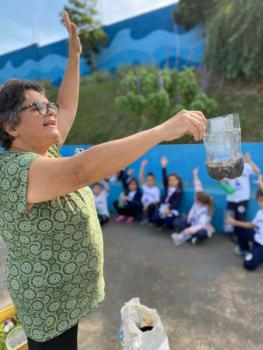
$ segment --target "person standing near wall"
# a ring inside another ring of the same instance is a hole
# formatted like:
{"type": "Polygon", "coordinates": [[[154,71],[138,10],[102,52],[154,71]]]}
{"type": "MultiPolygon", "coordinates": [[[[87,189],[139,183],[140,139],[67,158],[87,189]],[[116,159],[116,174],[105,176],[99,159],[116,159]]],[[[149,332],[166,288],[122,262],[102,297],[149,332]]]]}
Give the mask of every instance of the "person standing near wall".
{"type": "Polygon", "coordinates": [[[6,151],[0,155],[0,233],[6,245],[8,253],[6,265],[6,283],[20,320],[28,338],[29,350],[77,350],[77,340],[78,322],[94,310],[104,300],[103,255],[103,241],[92,192],[87,186],[124,168],[158,143],[177,139],[186,134],[192,134],[195,140],[202,140],[207,120],[201,112],[184,110],[165,122],[151,129],[117,140],[104,143],[83,151],[71,157],[61,158],[57,148],[63,144],[74,121],[78,105],[79,85],[79,68],[81,49],[76,27],[65,12],[64,20],[69,33],[69,58],[64,79],[58,91],[57,104],[48,101],[41,86],[35,82],[20,80],[8,80],[0,89],[0,144],[6,151]]]}

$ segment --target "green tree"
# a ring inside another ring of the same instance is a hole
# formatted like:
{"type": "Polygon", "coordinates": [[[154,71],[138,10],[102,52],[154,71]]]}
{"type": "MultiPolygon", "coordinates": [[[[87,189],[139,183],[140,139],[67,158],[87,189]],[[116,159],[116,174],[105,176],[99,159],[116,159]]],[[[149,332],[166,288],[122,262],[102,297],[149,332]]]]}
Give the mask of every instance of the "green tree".
{"type": "Polygon", "coordinates": [[[176,23],[181,25],[185,27],[186,29],[190,29],[196,25],[205,23],[207,19],[212,15],[219,0],[180,0],[174,11],[174,19],[176,23]]]}
{"type": "Polygon", "coordinates": [[[197,24],[203,24],[206,43],[205,63],[209,72],[218,74],[228,79],[242,79],[251,80],[263,76],[263,63],[262,59],[263,51],[262,39],[263,35],[263,24],[262,20],[263,12],[263,0],[180,0],[174,15],[175,20],[187,28],[190,28],[197,24]]]}
{"type": "Polygon", "coordinates": [[[206,115],[211,116],[217,110],[217,104],[215,100],[210,98],[199,88],[194,71],[189,68],[181,72],[169,69],[161,70],[156,68],[147,67],[131,68],[116,75],[121,76],[121,90],[118,97],[116,97],[115,102],[118,110],[126,117],[133,119],[139,129],[152,126],[163,121],[177,112],[182,109],[187,109],[202,110],[206,115]]]}
{"type": "Polygon", "coordinates": [[[211,72],[218,73],[228,79],[235,79],[239,78],[243,79],[250,80],[263,76],[263,47],[262,43],[263,31],[263,24],[262,20],[263,12],[263,4],[262,0],[233,0],[229,1],[223,1],[213,17],[209,21],[206,26],[207,46],[205,60],[208,68],[211,72]]]}
{"type": "Polygon", "coordinates": [[[107,36],[103,29],[98,17],[97,4],[97,0],[69,0],[69,5],[64,6],[64,10],[68,12],[71,19],[79,28],[79,34],[83,49],[83,56],[85,57],[88,64],[91,68],[92,72],[97,71],[96,55],[100,53],[101,48],[103,44],[107,43],[107,36]]]}

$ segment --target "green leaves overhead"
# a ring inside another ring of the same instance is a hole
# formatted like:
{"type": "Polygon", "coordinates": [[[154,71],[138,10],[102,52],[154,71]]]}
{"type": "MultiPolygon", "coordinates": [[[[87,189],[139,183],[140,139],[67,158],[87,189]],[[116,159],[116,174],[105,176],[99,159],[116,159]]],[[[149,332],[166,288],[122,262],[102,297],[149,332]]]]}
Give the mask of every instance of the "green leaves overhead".
{"type": "Polygon", "coordinates": [[[217,74],[228,79],[239,79],[252,80],[263,76],[263,62],[262,58],[263,52],[263,24],[262,20],[263,12],[263,0],[180,0],[174,15],[176,22],[191,29],[194,25],[200,24],[204,24],[204,33],[206,37],[207,46],[204,61],[210,72],[217,74]]]}

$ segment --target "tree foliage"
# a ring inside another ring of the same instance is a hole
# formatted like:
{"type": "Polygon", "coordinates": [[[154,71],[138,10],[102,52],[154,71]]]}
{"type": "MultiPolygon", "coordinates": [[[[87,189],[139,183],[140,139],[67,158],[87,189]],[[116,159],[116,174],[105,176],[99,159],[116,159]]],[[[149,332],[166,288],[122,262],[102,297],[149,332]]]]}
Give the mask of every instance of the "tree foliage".
{"type": "Polygon", "coordinates": [[[175,13],[175,20],[189,28],[199,23],[204,25],[204,31],[206,38],[207,45],[205,57],[205,63],[210,72],[218,74],[228,79],[235,79],[239,78],[243,79],[250,80],[263,76],[263,63],[262,59],[263,49],[263,44],[262,40],[263,34],[263,23],[261,19],[263,15],[263,1],[261,0],[194,0],[181,0],[175,13]]]}
{"type": "Polygon", "coordinates": [[[92,72],[97,71],[96,56],[99,52],[100,54],[101,46],[107,42],[107,36],[103,29],[98,17],[97,4],[97,0],[69,0],[69,5],[65,6],[64,8],[69,14],[72,21],[78,26],[79,30],[79,34],[83,49],[83,55],[86,59],[88,64],[91,68],[92,72]]]}
{"type": "Polygon", "coordinates": [[[262,59],[263,55],[263,25],[262,21],[263,9],[263,4],[262,0],[233,0],[231,1],[225,1],[220,7],[215,14],[207,24],[206,28],[207,42],[207,47],[205,61],[209,70],[220,74],[228,79],[233,79],[242,78],[248,80],[254,79],[263,75],[263,63],[262,59]]]}
{"type": "Polygon", "coordinates": [[[213,12],[216,0],[180,0],[174,12],[174,19],[176,23],[181,25],[185,27],[186,29],[190,29],[199,24],[204,23],[211,14],[213,12]]]}
{"type": "Polygon", "coordinates": [[[163,121],[177,112],[182,109],[196,109],[201,110],[207,115],[211,116],[217,110],[217,104],[215,100],[208,97],[205,93],[200,90],[193,70],[189,68],[181,72],[167,69],[161,70],[155,68],[142,67],[138,68],[133,68],[120,74],[121,78],[121,89],[120,94],[115,100],[117,108],[123,114],[133,118],[138,125],[140,129],[154,125],[163,121]]]}

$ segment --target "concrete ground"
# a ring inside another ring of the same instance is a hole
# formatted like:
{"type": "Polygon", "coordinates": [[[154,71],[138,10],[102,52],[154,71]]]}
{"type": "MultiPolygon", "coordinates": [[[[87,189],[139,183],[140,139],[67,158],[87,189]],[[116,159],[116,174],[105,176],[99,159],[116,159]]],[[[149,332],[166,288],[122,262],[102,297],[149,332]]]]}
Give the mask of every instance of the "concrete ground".
{"type": "MultiPolygon", "coordinates": [[[[262,303],[263,285],[262,281],[263,273],[263,267],[253,273],[248,273],[242,269],[242,258],[236,256],[232,253],[233,245],[226,237],[218,235],[204,244],[194,247],[187,243],[179,247],[174,247],[171,243],[169,234],[135,224],[130,226],[123,224],[117,225],[112,223],[104,228],[105,258],[106,300],[89,318],[81,322],[79,328],[79,350],[117,350],[121,349],[118,339],[118,334],[120,323],[120,309],[124,303],[134,297],[140,297],[143,304],[157,309],[163,322],[169,338],[171,350],[263,350],[263,320],[262,303]]],[[[0,269],[1,274],[0,295],[1,307],[9,303],[8,293],[2,285],[5,253],[4,247],[0,246],[0,269]]]]}

